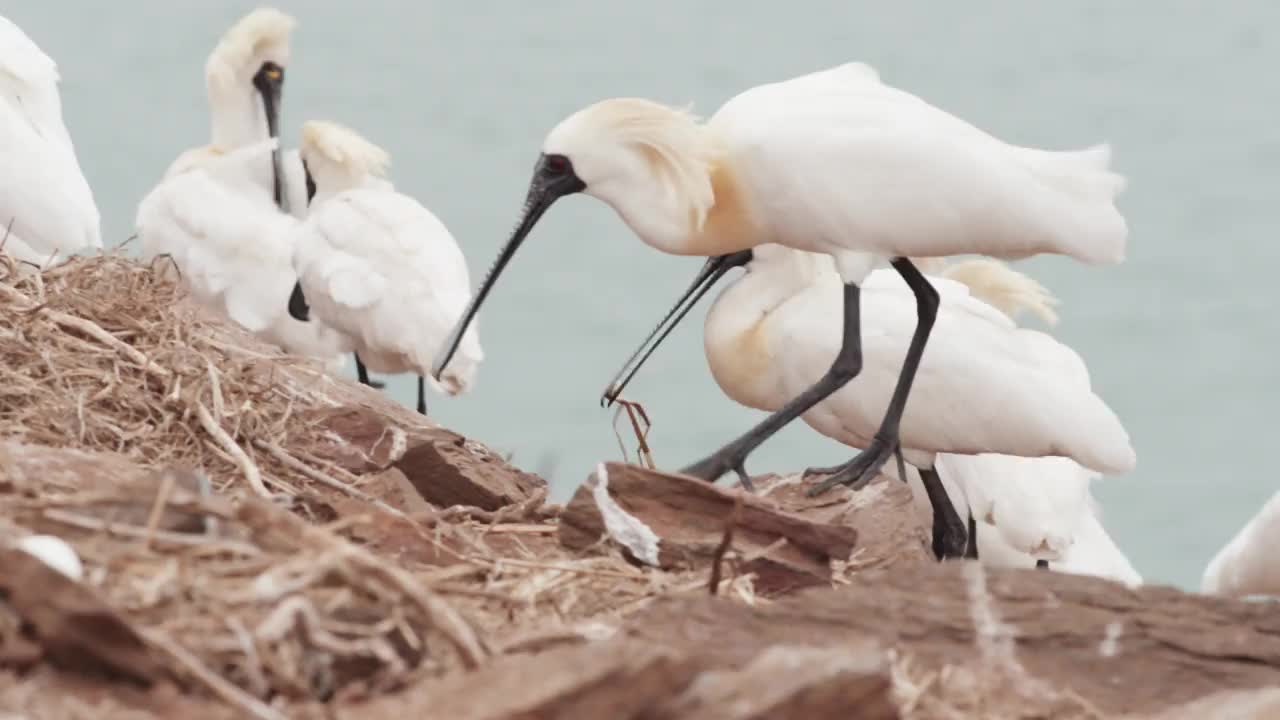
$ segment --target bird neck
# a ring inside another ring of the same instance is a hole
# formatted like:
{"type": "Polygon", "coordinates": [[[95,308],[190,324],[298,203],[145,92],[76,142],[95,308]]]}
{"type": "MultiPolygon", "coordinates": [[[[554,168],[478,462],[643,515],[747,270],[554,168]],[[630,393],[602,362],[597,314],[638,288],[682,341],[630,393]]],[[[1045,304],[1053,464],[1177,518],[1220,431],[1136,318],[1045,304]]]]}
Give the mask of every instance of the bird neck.
{"type": "Polygon", "coordinates": [[[371,181],[371,176],[366,173],[355,172],[346,166],[328,159],[316,153],[310,153],[307,161],[317,192],[312,201],[313,205],[321,203],[328,198],[345,191],[362,187],[371,181]]]}
{"type": "Polygon", "coordinates": [[[696,179],[709,185],[712,202],[708,205],[690,202],[686,192],[655,171],[638,182],[625,182],[625,187],[614,187],[608,183],[595,194],[613,207],[622,218],[645,243],[664,252],[677,255],[708,257],[732,253],[752,247],[759,242],[761,234],[750,212],[749,205],[729,159],[721,156],[711,167],[698,171],[706,175],[696,179]]]}
{"type": "Polygon", "coordinates": [[[824,278],[815,265],[797,253],[772,260],[754,261],[748,265],[747,273],[729,286],[718,296],[707,316],[704,331],[704,349],[713,378],[728,397],[741,405],[768,412],[778,410],[789,398],[779,397],[780,371],[769,343],[769,324],[775,311],[792,298],[824,278]]]}
{"type": "Polygon", "coordinates": [[[211,113],[211,125],[212,145],[227,152],[238,147],[266,140],[269,136],[265,110],[259,95],[253,88],[236,85],[229,87],[220,83],[209,83],[208,96],[211,113]]]}

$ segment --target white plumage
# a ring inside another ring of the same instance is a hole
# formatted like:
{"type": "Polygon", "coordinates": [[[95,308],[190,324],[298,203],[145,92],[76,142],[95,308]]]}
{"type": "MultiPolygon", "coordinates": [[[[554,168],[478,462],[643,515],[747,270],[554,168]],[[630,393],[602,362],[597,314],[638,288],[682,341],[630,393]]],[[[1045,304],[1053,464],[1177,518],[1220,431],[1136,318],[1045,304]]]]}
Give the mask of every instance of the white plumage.
{"type": "MultiPolygon", "coordinates": [[[[224,34],[206,60],[205,81],[211,121],[211,143],[207,146],[194,148],[178,158],[165,173],[166,179],[192,163],[186,156],[193,155],[196,163],[215,155],[257,143],[269,137],[269,116],[265,101],[255,83],[255,77],[269,62],[282,70],[288,66],[291,51],[290,38],[297,21],[290,16],[272,8],[258,8],[245,15],[224,34]]],[[[283,155],[281,164],[288,190],[290,212],[300,218],[305,216],[305,189],[301,164],[295,151],[283,155]]],[[[255,157],[251,163],[250,181],[270,198],[274,186],[273,171],[270,157],[255,157]]]]}
{"type": "Polygon", "coordinates": [[[1214,557],[1206,568],[1202,581],[1202,591],[1211,594],[1238,597],[1253,595],[1280,596],[1280,565],[1276,558],[1276,548],[1280,546],[1280,492],[1270,498],[1257,513],[1214,557]]]}
{"type": "MultiPolygon", "coordinates": [[[[1017,328],[1008,317],[969,294],[966,285],[937,277],[930,279],[942,296],[941,308],[902,420],[900,434],[905,460],[920,467],[932,467],[934,453],[999,453],[1032,457],[1065,455],[1101,473],[1123,473],[1133,469],[1136,459],[1123,426],[1107,405],[1091,391],[1083,363],[1073,351],[1041,332],[1017,328]]],[[[841,334],[840,281],[827,257],[774,245],[758,247],[746,275],[721,292],[706,319],[706,350],[714,378],[730,398],[753,407],[772,410],[810,386],[827,370],[839,349],[841,334]]],[[[862,373],[802,416],[815,429],[852,447],[867,447],[887,406],[915,320],[913,295],[900,278],[887,271],[869,275],[862,291],[862,373]]]]}
{"type": "MultiPolygon", "coordinates": [[[[1096,473],[1055,452],[1070,454],[1115,472],[1133,465],[1133,453],[1122,425],[1089,387],[1087,369],[1075,354],[1043,333],[1017,328],[1011,317],[1025,310],[1048,316],[1055,301],[1041,285],[1001,263],[980,258],[933,271],[967,279],[973,287],[937,275],[930,280],[943,290],[935,344],[926,352],[919,377],[923,389],[911,398],[901,431],[905,458],[917,467],[934,469],[959,518],[974,516],[980,558],[992,565],[1034,566],[1038,559],[1068,564],[1073,570],[1133,582],[1141,581],[1100,527],[1088,488],[1096,473]],[[982,301],[987,298],[1008,301],[1008,316],[982,301]]],[[[840,283],[830,257],[764,244],[754,249],[745,274],[720,293],[705,321],[704,337],[707,360],[717,384],[735,402],[766,412],[775,411],[825,370],[837,348],[838,323],[840,283]]],[[[889,394],[914,321],[912,296],[899,276],[883,269],[869,275],[864,286],[863,373],[801,416],[816,430],[851,447],[865,448],[889,394]]],[[[934,509],[919,471],[908,465],[908,477],[918,509],[931,519],[934,509]]],[[[670,315],[663,325],[679,321],[670,315]]]]}
{"type": "MultiPolygon", "coordinates": [[[[461,249],[441,221],[414,199],[400,193],[382,177],[389,159],[384,151],[343,126],[312,121],[304,124],[300,153],[317,189],[307,218],[299,227],[294,240],[294,266],[312,315],[347,335],[357,355],[371,370],[388,373],[414,372],[421,377],[428,374],[431,360],[470,299],[469,273],[461,249]]],[[[483,356],[475,326],[471,328],[462,343],[458,361],[433,387],[451,395],[466,391],[472,384],[483,356]]]]}
{"type": "Polygon", "coordinates": [[[349,345],[344,337],[318,321],[300,323],[287,313],[288,300],[297,278],[293,270],[291,241],[299,220],[278,210],[268,194],[245,192],[243,183],[255,160],[268,156],[276,141],[269,140],[234,151],[169,178],[144,198],[138,209],[137,226],[145,257],[167,254],[176,266],[193,299],[225,315],[263,339],[293,353],[323,359],[333,371],[342,366],[349,345]]]}
{"type": "Polygon", "coordinates": [[[714,256],[770,242],[835,256],[843,281],[857,283],[879,262],[891,256],[930,257],[976,253],[1009,259],[1041,253],[1065,254],[1090,263],[1119,263],[1124,256],[1128,225],[1113,203],[1126,181],[1109,169],[1110,151],[1105,144],[1079,151],[1055,152],[1010,145],[904,91],[885,85],[870,65],[851,63],[784,81],[753,87],[728,100],[704,125],[685,112],[644,100],[623,98],[601,101],[570,116],[549,133],[542,150],[567,157],[588,193],[612,205],[645,242],[671,253],[714,256]]]}
{"type": "MultiPolygon", "coordinates": [[[[1020,258],[1043,253],[1067,255],[1091,264],[1113,264],[1123,261],[1128,229],[1114,202],[1126,181],[1109,169],[1110,151],[1105,144],[1072,152],[1051,152],[1008,144],[906,92],[885,85],[869,65],[852,63],[742,91],[703,123],[685,111],[634,97],[600,101],[567,117],[547,134],[520,221],[453,337],[457,338],[534,224],[557,198],[581,191],[608,203],[644,242],[667,253],[721,258],[769,243],[830,256],[836,265],[828,293],[843,293],[844,315],[826,313],[804,332],[824,333],[838,344],[811,355],[829,364],[817,373],[798,371],[812,385],[790,385],[789,402],[754,428],[681,472],[711,481],[731,470],[746,479],[745,458],[762,442],[858,372],[858,336],[855,318],[860,286],[874,268],[897,257],[939,257],[973,253],[1004,258],[1020,258]]],[[[896,445],[916,446],[897,429],[911,427],[943,446],[966,452],[979,451],[987,438],[981,417],[970,428],[916,417],[899,422],[911,392],[929,392],[916,372],[938,298],[909,263],[894,263],[900,274],[910,276],[922,321],[910,354],[899,354],[902,391],[891,405],[876,395],[866,405],[882,413],[877,426],[859,429],[875,442],[836,481],[858,484],[872,477],[896,445]]],[[[1003,442],[1038,455],[1058,452],[1048,439],[1048,423],[1087,407],[1066,408],[1065,402],[1087,398],[1059,393],[1029,417],[1026,430],[1003,442]],[[1042,408],[1057,408],[1060,417],[1050,418],[1042,408]]],[[[1132,465],[1123,448],[1084,441],[1067,427],[1060,440],[1108,469],[1132,465]]],[[[1030,358],[1034,340],[1005,341],[991,352],[994,367],[1030,358]]],[[[946,353],[947,371],[978,372],[972,362],[946,353]]],[[[1020,389],[993,389],[988,406],[1013,398],[1020,389]]],[[[886,401],[894,385],[877,377],[863,386],[882,389],[886,401]]],[[[941,401],[956,407],[976,398],[962,393],[941,401]]],[[[434,363],[437,372],[448,366],[451,347],[434,363]]]]}
{"type": "Polygon", "coordinates": [[[91,190],[80,167],[70,135],[64,123],[58,86],[60,80],[56,64],[15,24],[0,15],[0,159],[0,238],[9,228],[3,251],[17,259],[43,267],[69,254],[102,247],[99,213],[91,190]]]}
{"type": "Polygon", "coordinates": [[[206,83],[211,114],[212,144],[183,151],[171,164],[160,183],[138,205],[136,227],[143,257],[169,256],[194,299],[227,316],[265,340],[295,354],[320,358],[332,371],[342,366],[347,348],[345,337],[317,322],[298,322],[286,312],[295,279],[290,241],[299,218],[306,215],[305,174],[297,151],[282,154],[283,186],[291,213],[284,213],[273,201],[274,173],[271,158],[279,143],[271,135],[265,100],[254,79],[273,63],[281,73],[289,58],[289,38],[294,19],[273,9],[258,9],[245,16],[225,34],[206,61],[206,83]]]}
{"type": "MultiPolygon", "coordinates": [[[[934,466],[952,503],[962,518],[971,513],[975,519],[979,558],[992,566],[1033,567],[1038,559],[1048,561],[1059,571],[1096,575],[1135,585],[1142,580],[1103,529],[1088,486],[1099,475],[1067,457],[1025,457],[990,452],[977,454],[938,454],[934,466]]],[[[981,313],[982,320],[1009,331],[1013,325],[978,307],[985,301],[1003,302],[1003,313],[1011,318],[1025,309],[1054,322],[1051,306],[1057,303],[1036,281],[994,260],[976,259],[941,268],[934,284],[943,289],[943,309],[939,315],[939,328],[956,305],[981,313]],[[966,295],[942,278],[964,280],[966,295]]],[[[804,416],[807,423],[829,436],[860,448],[830,422],[832,414],[843,420],[859,402],[858,390],[874,373],[856,379],[804,416]]],[[[1033,355],[1058,358],[1056,365],[1065,376],[1056,383],[1051,377],[1039,381],[1074,386],[1082,394],[1089,388],[1087,370],[1073,353],[1041,333],[1019,329],[1012,334],[1035,338],[1033,355]]],[[[938,345],[926,352],[919,378],[932,377],[934,355],[943,352],[983,356],[985,346],[938,345]]],[[[929,518],[933,512],[918,472],[909,466],[908,477],[918,509],[929,518]]],[[[1007,410],[988,421],[996,430],[1018,425],[1018,406],[996,405],[1007,410]]],[[[902,285],[900,278],[887,271],[876,271],[868,278],[867,287],[902,285]]],[[[875,328],[867,336],[879,337],[889,320],[878,303],[867,319],[875,328]]],[[[908,409],[925,402],[936,409],[939,396],[924,391],[908,402],[908,409]]],[[[784,324],[791,313],[807,313],[807,308],[786,302],[776,322],[784,324]]],[[[864,356],[864,372],[881,361],[892,362],[890,355],[864,356]]],[[[1128,444],[1122,428],[1102,424],[1097,431],[1118,433],[1116,440],[1128,444]]],[[[903,285],[896,302],[910,310],[911,301],[903,285]]],[[[905,352],[907,328],[897,329],[899,352],[905,352]]],[[[999,383],[992,375],[977,382],[979,391],[999,383]]],[[[914,436],[909,413],[904,420],[903,439],[914,436]]],[[[973,407],[946,405],[973,418],[973,407]]],[[[838,308],[838,299],[830,296],[828,314],[838,308]]],[[[768,411],[781,406],[785,390],[774,401],[768,411]]],[[[928,463],[927,457],[904,451],[918,462],[928,463]]],[[[826,262],[816,259],[816,272],[822,273],[826,262]]],[[[859,422],[874,423],[873,411],[859,422]]],[[[946,388],[933,390],[945,399],[946,388]]],[[[801,353],[809,345],[800,340],[801,353]]],[[[1017,370],[1008,375],[1016,382],[1017,370]]]]}

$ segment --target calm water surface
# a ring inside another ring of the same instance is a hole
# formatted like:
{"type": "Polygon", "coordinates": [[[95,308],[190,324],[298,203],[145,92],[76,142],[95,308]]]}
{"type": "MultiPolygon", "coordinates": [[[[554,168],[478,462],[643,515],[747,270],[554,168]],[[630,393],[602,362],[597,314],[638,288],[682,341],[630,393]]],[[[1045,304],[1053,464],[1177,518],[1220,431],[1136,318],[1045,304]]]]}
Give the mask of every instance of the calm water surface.
{"type": "MultiPolygon", "coordinates": [[[[1129,260],[1122,266],[1095,270],[1058,257],[1020,263],[1062,298],[1062,322],[1054,332],[1088,360],[1094,385],[1127,424],[1140,457],[1137,472],[1098,484],[1107,527],[1147,580],[1194,586],[1208,558],[1278,485],[1269,457],[1278,343],[1272,278],[1278,254],[1280,40],[1267,30],[1280,24],[1280,5],[1259,0],[1221,4],[1170,1],[1016,4],[984,0],[950,4],[741,0],[706,5],[664,0],[625,4],[570,0],[405,3],[367,0],[360,3],[279,2],[299,19],[283,110],[291,146],[304,119],[327,118],[350,124],[392,152],[395,183],[438,213],[460,240],[477,282],[513,224],[541,138],[565,114],[607,95],[641,95],[710,112],[741,89],[855,59],[872,63],[886,79],[1014,143],[1068,149],[1108,140],[1131,185],[1120,203],[1132,226],[1129,260]]],[[[597,405],[603,385],[697,270],[698,261],[662,255],[639,242],[606,206],[584,197],[562,201],[542,222],[487,305],[480,331],[488,358],[474,394],[431,402],[438,419],[550,475],[561,499],[601,460],[619,456],[609,414],[597,405]]],[[[228,25],[255,5],[248,2],[10,0],[2,6],[61,66],[66,119],[102,211],[109,243],[129,236],[136,204],[179,150],[208,140],[203,60],[228,25]]],[[[720,396],[701,355],[700,321],[682,326],[629,391],[655,420],[651,440],[659,464],[679,467],[736,435],[759,418],[720,396]]],[[[751,457],[753,473],[835,462],[850,454],[797,423],[751,457]]],[[[411,377],[390,382],[397,399],[412,404],[411,377]]]]}

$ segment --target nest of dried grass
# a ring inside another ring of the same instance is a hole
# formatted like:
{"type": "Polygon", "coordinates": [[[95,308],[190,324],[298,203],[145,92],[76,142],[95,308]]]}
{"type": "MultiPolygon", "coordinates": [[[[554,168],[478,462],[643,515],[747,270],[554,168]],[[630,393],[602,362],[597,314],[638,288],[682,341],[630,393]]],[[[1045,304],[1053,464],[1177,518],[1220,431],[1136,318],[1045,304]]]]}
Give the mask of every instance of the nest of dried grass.
{"type": "Polygon", "coordinates": [[[362,479],[311,454],[318,435],[311,414],[349,399],[350,384],[333,381],[313,362],[283,355],[188,302],[166,268],[142,264],[116,251],[33,273],[0,256],[0,416],[0,450],[0,539],[29,531],[56,533],[77,548],[96,601],[121,618],[179,682],[258,717],[279,717],[264,700],[317,699],[399,686],[420,675],[475,665],[492,652],[517,651],[590,634],[581,621],[636,609],[663,591],[705,592],[705,577],[683,577],[632,567],[612,553],[571,555],[559,547],[539,499],[498,515],[457,508],[410,516],[361,490],[362,479]],[[63,472],[47,472],[49,452],[43,447],[102,452],[63,472]],[[502,644],[482,639],[499,626],[508,633],[502,644]],[[119,482],[98,482],[88,467],[119,482]],[[358,510],[334,512],[341,499],[358,510]]]}
{"type": "Polygon", "coordinates": [[[154,266],[143,265],[117,252],[101,256],[77,259],[38,274],[5,258],[0,261],[0,311],[6,319],[0,330],[0,423],[5,436],[40,445],[118,452],[147,467],[184,464],[203,468],[221,492],[240,482],[262,497],[284,492],[300,496],[296,470],[264,448],[278,448],[289,443],[292,417],[299,408],[326,404],[315,389],[280,380],[283,366],[319,369],[315,363],[276,352],[183,300],[185,292],[154,266]]]}

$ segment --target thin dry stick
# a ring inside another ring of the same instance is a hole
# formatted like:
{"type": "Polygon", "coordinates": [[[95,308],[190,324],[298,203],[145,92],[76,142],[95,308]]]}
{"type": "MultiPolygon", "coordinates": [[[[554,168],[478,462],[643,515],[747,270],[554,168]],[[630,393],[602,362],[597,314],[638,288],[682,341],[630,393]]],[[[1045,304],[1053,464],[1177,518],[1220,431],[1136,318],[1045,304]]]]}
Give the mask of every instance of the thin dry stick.
{"type": "Polygon", "coordinates": [[[207,374],[210,385],[210,393],[212,400],[214,417],[219,420],[226,416],[225,404],[221,389],[221,385],[218,374],[211,360],[206,357],[205,359],[207,374]]]}
{"type": "Polygon", "coordinates": [[[651,450],[647,442],[647,436],[652,428],[652,424],[643,406],[639,402],[622,401],[627,413],[637,439],[637,453],[649,470],[656,470],[656,464],[653,458],[651,450]],[[641,430],[637,416],[643,420],[645,428],[641,430]]]}
{"type": "Polygon", "coordinates": [[[390,566],[367,550],[327,531],[309,524],[297,517],[268,503],[248,501],[240,506],[237,513],[242,521],[254,528],[292,528],[303,546],[329,549],[355,569],[388,585],[416,605],[425,618],[448,639],[458,652],[464,665],[471,670],[478,667],[489,654],[472,627],[453,607],[420,583],[410,574],[401,568],[390,566]]]}
{"type": "Polygon", "coordinates": [[[161,632],[153,628],[136,628],[140,635],[154,648],[166,655],[174,663],[189,673],[209,690],[229,704],[253,717],[262,720],[287,720],[286,716],[278,712],[263,702],[253,697],[207,667],[196,657],[161,632]]]}
{"type": "Polygon", "coordinates": [[[135,539],[149,539],[154,542],[193,547],[201,547],[253,556],[261,556],[261,550],[256,546],[234,540],[220,539],[212,539],[204,535],[189,534],[162,530],[158,529],[151,533],[145,528],[129,525],[110,523],[94,518],[52,508],[42,511],[42,516],[51,521],[80,529],[103,532],[112,535],[135,539]]]}
{"type": "Polygon", "coordinates": [[[618,406],[613,419],[613,430],[621,449],[624,462],[629,462],[625,444],[617,427],[621,414],[625,411],[632,426],[633,432],[637,441],[637,456],[640,464],[651,470],[657,469],[647,442],[647,435],[652,426],[642,404],[619,398],[614,400],[618,406]],[[645,428],[641,429],[637,415],[644,420],[645,428]]]}
{"type": "Polygon", "coordinates": [[[213,418],[203,403],[196,401],[196,408],[197,416],[201,425],[218,443],[225,452],[232,457],[240,468],[253,491],[260,496],[269,499],[274,497],[263,482],[260,470],[250,457],[234,441],[213,418]]]}
{"type": "Polygon", "coordinates": [[[736,526],[740,518],[743,506],[744,491],[740,489],[735,494],[735,501],[732,509],[726,521],[722,539],[715,551],[713,556],[708,587],[709,594],[716,595],[720,584],[722,573],[722,563],[726,554],[731,547],[736,526]]]}
{"type": "Polygon", "coordinates": [[[7,225],[3,240],[0,240],[0,251],[3,251],[4,246],[6,245],[9,239],[13,225],[16,220],[16,216],[11,218],[7,225]]]}
{"type": "MultiPolygon", "coordinates": [[[[161,377],[170,377],[170,371],[156,364],[135,348],[123,342],[94,322],[44,307],[29,307],[23,309],[28,312],[38,312],[62,327],[77,330],[116,350],[145,370],[161,377]]],[[[6,285],[0,285],[0,292],[14,301],[29,305],[29,299],[20,292],[6,285]]]]}
{"type": "Polygon", "coordinates": [[[493,527],[508,520],[534,518],[541,516],[545,508],[546,488],[538,488],[526,500],[491,511],[474,506],[456,505],[436,511],[414,513],[413,518],[426,525],[437,525],[442,522],[457,520],[470,520],[480,523],[485,523],[493,527]]]}
{"type": "Polygon", "coordinates": [[[153,539],[166,505],[174,487],[173,473],[166,472],[162,476],[155,500],[147,522],[147,535],[143,542],[144,548],[150,548],[153,539]]]}
{"type": "Polygon", "coordinates": [[[505,565],[537,569],[555,570],[563,572],[631,580],[639,580],[644,579],[644,575],[638,572],[633,574],[616,571],[571,566],[554,563],[548,563],[520,560],[512,558],[493,559],[476,556],[467,556],[467,560],[478,564],[505,565]]]}
{"type": "Polygon", "coordinates": [[[290,455],[276,444],[258,439],[253,444],[286,466],[300,473],[314,481],[372,505],[382,511],[401,519],[411,520],[404,512],[379,499],[372,496],[355,487],[328,476],[314,469],[290,455]]]}
{"type": "Polygon", "coordinates": [[[630,462],[627,448],[621,433],[618,429],[618,422],[621,416],[622,409],[619,405],[619,409],[615,412],[612,424],[611,425],[621,453],[623,462],[626,463],[630,462]]]}

